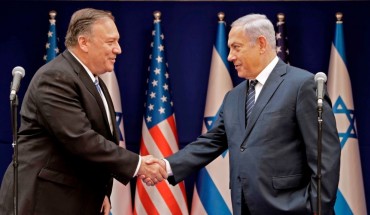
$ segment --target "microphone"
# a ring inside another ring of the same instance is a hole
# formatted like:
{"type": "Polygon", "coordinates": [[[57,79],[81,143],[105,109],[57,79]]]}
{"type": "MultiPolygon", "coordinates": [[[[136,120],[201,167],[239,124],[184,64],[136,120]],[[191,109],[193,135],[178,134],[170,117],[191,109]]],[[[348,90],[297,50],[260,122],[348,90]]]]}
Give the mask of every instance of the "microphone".
{"type": "Polygon", "coordinates": [[[318,106],[321,107],[322,107],[324,95],[324,85],[327,80],[327,78],[326,74],[322,72],[319,72],[315,75],[314,79],[316,83],[317,87],[317,92],[318,106]]]}
{"type": "Polygon", "coordinates": [[[15,98],[17,92],[18,92],[20,84],[21,79],[25,76],[25,71],[23,67],[19,66],[16,66],[12,71],[13,79],[11,85],[10,99],[12,102],[15,98]]]}

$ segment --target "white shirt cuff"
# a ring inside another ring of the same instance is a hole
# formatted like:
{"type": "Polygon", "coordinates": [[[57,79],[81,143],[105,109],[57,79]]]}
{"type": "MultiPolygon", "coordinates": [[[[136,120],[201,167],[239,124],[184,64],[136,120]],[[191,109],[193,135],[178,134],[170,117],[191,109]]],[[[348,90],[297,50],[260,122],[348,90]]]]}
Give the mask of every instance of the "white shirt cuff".
{"type": "Polygon", "coordinates": [[[173,174],[170,164],[167,160],[163,158],[162,160],[164,160],[166,165],[166,169],[168,176],[173,176],[173,174]]]}
{"type": "Polygon", "coordinates": [[[137,174],[139,170],[142,160],[140,154],[139,157],[139,161],[134,174],[133,177],[137,176],[137,174]]]}

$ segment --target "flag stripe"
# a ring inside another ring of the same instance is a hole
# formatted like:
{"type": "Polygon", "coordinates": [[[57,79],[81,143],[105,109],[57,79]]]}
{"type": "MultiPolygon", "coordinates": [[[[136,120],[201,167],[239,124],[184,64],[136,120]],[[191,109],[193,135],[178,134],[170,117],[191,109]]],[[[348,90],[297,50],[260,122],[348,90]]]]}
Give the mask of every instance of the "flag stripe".
{"type": "Polygon", "coordinates": [[[168,143],[166,138],[164,136],[161,129],[157,126],[155,126],[150,129],[149,128],[149,132],[155,141],[156,142],[161,143],[161,147],[159,147],[159,149],[164,157],[168,156],[172,154],[174,154],[173,153],[170,147],[169,148],[169,143],[168,143]]]}
{"type": "Polygon", "coordinates": [[[141,141],[140,154],[144,156],[147,155],[149,155],[149,151],[147,150],[146,146],[143,141],[143,139],[141,139],[141,141]]]}
{"type": "Polygon", "coordinates": [[[147,147],[146,148],[147,152],[148,153],[144,155],[148,155],[150,150],[150,154],[154,156],[159,158],[163,158],[163,154],[162,153],[157,146],[155,141],[152,137],[145,123],[143,123],[142,135],[142,139],[141,146],[147,147]]]}
{"type": "MultiPolygon", "coordinates": [[[[149,197],[150,198],[146,198],[146,195],[142,196],[140,192],[139,194],[140,198],[136,201],[142,203],[140,204],[144,204],[147,202],[151,202],[155,207],[159,214],[172,214],[170,209],[167,203],[166,204],[166,200],[162,195],[158,187],[159,184],[166,184],[169,189],[169,191],[174,193],[175,196],[176,194],[176,190],[173,190],[171,185],[170,185],[165,181],[160,183],[155,186],[146,186],[142,183],[144,191],[140,191],[142,192],[146,192],[149,197]]],[[[151,210],[147,211],[148,210],[144,208],[146,207],[143,207],[138,210],[139,215],[140,214],[144,213],[151,214],[151,210]]]]}
{"type": "Polygon", "coordinates": [[[214,47],[216,51],[216,52],[220,57],[220,59],[222,63],[226,68],[226,71],[230,70],[229,69],[229,63],[227,59],[228,53],[228,49],[226,43],[226,28],[225,30],[226,23],[223,21],[219,21],[218,25],[217,38],[214,47]]]}
{"type": "Polygon", "coordinates": [[[335,208],[336,215],[353,215],[353,211],[352,213],[351,209],[347,203],[339,189],[337,192],[337,196],[336,203],[334,208],[335,208]]]}
{"type": "Polygon", "coordinates": [[[169,188],[167,183],[158,183],[156,186],[161,194],[167,205],[172,213],[173,214],[182,214],[181,210],[172,192],[169,188]]]}
{"type": "Polygon", "coordinates": [[[157,210],[155,206],[151,200],[150,202],[150,197],[146,190],[145,189],[141,180],[137,180],[137,187],[136,185],[137,193],[139,194],[141,201],[140,201],[145,209],[145,211],[149,214],[159,215],[160,214],[157,210]]]}
{"type": "MultiPolygon", "coordinates": [[[[176,127],[175,117],[174,114],[170,116],[167,120],[167,121],[169,124],[172,131],[173,136],[174,134],[174,139],[177,140],[178,140],[178,136],[177,132],[176,127]]],[[[177,147],[176,151],[178,150],[177,143],[175,146],[177,147]]]]}
{"type": "Polygon", "coordinates": [[[176,127],[172,127],[171,123],[170,125],[170,120],[168,120],[172,117],[170,117],[158,124],[158,128],[159,127],[168,143],[168,147],[173,151],[171,152],[175,152],[179,150],[178,145],[178,140],[176,134],[171,131],[172,130],[176,130],[176,127]],[[170,144],[172,143],[177,143],[175,144],[170,144]]]}
{"type": "Polygon", "coordinates": [[[224,215],[228,214],[232,214],[227,205],[223,197],[216,186],[213,180],[206,169],[204,168],[200,170],[199,175],[202,179],[197,181],[196,185],[200,200],[202,201],[203,206],[208,214],[220,214],[224,215]]]}
{"type": "Polygon", "coordinates": [[[343,60],[344,63],[347,64],[345,53],[345,47],[343,38],[343,24],[341,23],[336,25],[336,29],[334,39],[335,48],[337,49],[339,54],[340,54],[340,59],[343,60]]]}

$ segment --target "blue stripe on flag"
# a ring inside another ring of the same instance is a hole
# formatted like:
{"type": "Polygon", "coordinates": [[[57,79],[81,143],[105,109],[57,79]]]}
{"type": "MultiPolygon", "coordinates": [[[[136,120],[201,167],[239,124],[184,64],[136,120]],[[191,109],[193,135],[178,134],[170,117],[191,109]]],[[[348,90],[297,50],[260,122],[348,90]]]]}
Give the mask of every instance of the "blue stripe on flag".
{"type": "Polygon", "coordinates": [[[224,63],[228,71],[229,71],[229,63],[227,60],[228,53],[227,46],[225,46],[226,42],[226,31],[225,27],[226,23],[223,21],[219,21],[218,25],[217,38],[215,43],[215,47],[220,56],[224,63]]]}
{"type": "Polygon", "coordinates": [[[337,192],[337,196],[336,203],[334,207],[335,209],[336,215],[353,215],[353,213],[344,197],[340,191],[339,189],[337,192]]]}
{"type": "Polygon", "coordinates": [[[202,168],[199,172],[199,173],[198,177],[202,179],[203,180],[197,180],[196,185],[199,197],[207,213],[207,214],[218,215],[218,214],[223,215],[232,214],[218,189],[214,183],[206,168],[202,168]]]}
{"type": "Polygon", "coordinates": [[[345,51],[343,31],[343,24],[341,23],[339,23],[336,25],[336,29],[334,39],[334,46],[335,46],[343,61],[347,66],[346,56],[345,55],[345,51]]]}

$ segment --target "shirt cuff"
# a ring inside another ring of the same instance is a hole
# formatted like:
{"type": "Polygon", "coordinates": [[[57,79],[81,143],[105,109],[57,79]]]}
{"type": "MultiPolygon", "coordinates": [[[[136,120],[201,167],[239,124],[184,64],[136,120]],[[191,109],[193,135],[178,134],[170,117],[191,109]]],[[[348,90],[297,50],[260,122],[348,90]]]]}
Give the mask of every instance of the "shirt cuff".
{"type": "Polygon", "coordinates": [[[137,176],[137,174],[141,165],[142,160],[140,154],[139,157],[139,161],[134,174],[133,177],[137,176]]]}
{"type": "Polygon", "coordinates": [[[166,171],[168,175],[169,176],[173,176],[173,173],[169,162],[167,162],[169,161],[163,158],[162,160],[165,161],[166,167],[166,171]]]}

